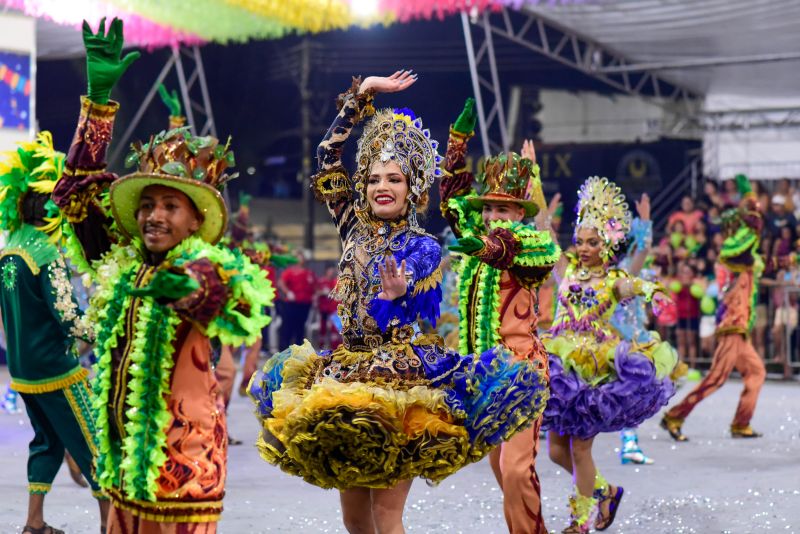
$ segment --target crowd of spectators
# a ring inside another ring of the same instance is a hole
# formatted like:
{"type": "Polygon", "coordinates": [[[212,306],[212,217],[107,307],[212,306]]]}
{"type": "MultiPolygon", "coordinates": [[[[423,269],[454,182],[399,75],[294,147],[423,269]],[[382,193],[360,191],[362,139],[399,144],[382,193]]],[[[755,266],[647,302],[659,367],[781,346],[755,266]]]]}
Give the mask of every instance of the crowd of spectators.
{"type": "MultiPolygon", "coordinates": [[[[669,216],[663,237],[654,246],[653,253],[655,273],[673,293],[674,307],[656,319],[656,325],[662,336],[674,342],[682,358],[693,368],[713,354],[716,300],[721,291],[716,282],[715,264],[723,241],[722,218],[725,211],[738,206],[740,197],[733,179],[719,183],[710,180],[705,182],[698,200],[688,196],[681,199],[680,209],[669,216]]],[[[798,288],[800,284],[798,257],[800,250],[800,188],[785,178],[774,182],[752,181],[753,192],[757,195],[764,223],[760,247],[764,265],[764,272],[758,296],[753,334],[754,345],[767,363],[776,363],[786,378],[792,375],[791,363],[800,363],[798,355],[798,288]]]]}

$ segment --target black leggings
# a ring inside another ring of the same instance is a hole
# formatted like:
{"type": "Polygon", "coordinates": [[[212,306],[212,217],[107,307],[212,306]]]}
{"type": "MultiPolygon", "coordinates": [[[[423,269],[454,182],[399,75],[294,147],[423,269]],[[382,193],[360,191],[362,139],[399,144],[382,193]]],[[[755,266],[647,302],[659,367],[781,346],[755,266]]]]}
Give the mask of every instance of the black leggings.
{"type": "Polygon", "coordinates": [[[282,321],[280,331],[280,350],[284,350],[293,344],[301,345],[305,338],[305,326],[311,307],[311,303],[283,302],[280,311],[282,321]]]}

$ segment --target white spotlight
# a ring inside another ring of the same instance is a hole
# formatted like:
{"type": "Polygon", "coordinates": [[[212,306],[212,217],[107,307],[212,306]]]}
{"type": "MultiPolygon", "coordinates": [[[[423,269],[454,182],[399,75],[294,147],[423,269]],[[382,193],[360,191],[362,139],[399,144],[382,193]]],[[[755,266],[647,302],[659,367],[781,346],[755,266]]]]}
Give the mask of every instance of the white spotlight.
{"type": "Polygon", "coordinates": [[[353,12],[357,17],[367,19],[375,17],[378,13],[378,0],[351,0],[351,8],[353,12]]]}

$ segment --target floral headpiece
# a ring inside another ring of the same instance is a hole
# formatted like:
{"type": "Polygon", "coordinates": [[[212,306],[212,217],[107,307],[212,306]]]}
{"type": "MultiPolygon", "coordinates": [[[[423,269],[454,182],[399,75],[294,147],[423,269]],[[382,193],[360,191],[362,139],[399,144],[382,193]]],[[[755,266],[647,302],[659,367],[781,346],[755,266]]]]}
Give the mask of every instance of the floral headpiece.
{"type": "Polygon", "coordinates": [[[423,129],[422,121],[409,108],[379,109],[365,126],[363,133],[358,142],[356,191],[359,196],[359,204],[365,206],[366,183],[373,163],[378,159],[383,162],[394,161],[399,165],[404,175],[408,178],[411,204],[416,205],[441,173],[439,165],[443,158],[437,152],[438,142],[432,139],[429,129],[423,129]]]}
{"type": "Polygon", "coordinates": [[[576,207],[577,217],[575,235],[581,227],[595,229],[605,245],[602,255],[606,261],[618,250],[620,244],[631,230],[632,216],[625,198],[621,190],[617,185],[605,178],[595,176],[587,179],[581,187],[578,193],[578,203],[576,207]]]}
{"type": "MultiPolygon", "coordinates": [[[[29,192],[50,196],[56,183],[63,173],[65,158],[64,154],[55,150],[51,132],[44,131],[38,134],[35,141],[19,143],[16,150],[3,153],[3,159],[0,163],[0,230],[14,231],[20,227],[23,219],[21,211],[22,201],[29,192]]],[[[46,214],[45,225],[37,228],[51,236],[51,241],[55,243],[61,238],[62,219],[60,211],[53,201],[48,199],[45,205],[46,214]]]]}

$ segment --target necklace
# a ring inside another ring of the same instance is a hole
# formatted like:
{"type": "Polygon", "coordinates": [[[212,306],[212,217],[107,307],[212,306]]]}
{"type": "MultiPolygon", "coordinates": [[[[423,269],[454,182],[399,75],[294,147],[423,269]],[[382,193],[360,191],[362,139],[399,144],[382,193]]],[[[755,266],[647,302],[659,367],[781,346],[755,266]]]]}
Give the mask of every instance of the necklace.
{"type": "Polygon", "coordinates": [[[592,267],[588,267],[581,266],[577,269],[575,274],[576,278],[580,281],[586,281],[593,277],[603,277],[606,273],[606,268],[602,265],[592,267]]]}

